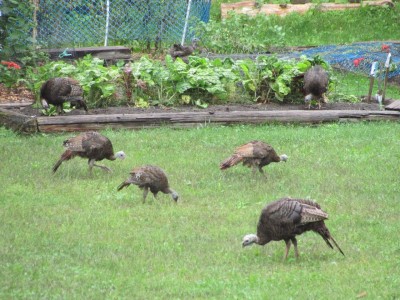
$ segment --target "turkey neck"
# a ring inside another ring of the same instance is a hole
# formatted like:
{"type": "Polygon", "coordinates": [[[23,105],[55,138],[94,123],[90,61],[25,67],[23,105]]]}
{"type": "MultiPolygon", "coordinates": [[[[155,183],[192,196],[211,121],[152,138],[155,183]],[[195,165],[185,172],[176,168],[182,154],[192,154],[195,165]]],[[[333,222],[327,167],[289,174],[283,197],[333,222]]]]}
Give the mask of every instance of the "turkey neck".
{"type": "Polygon", "coordinates": [[[272,239],[267,236],[269,235],[267,235],[263,233],[262,233],[258,230],[257,234],[258,240],[257,244],[260,245],[264,245],[270,242],[272,239]]]}

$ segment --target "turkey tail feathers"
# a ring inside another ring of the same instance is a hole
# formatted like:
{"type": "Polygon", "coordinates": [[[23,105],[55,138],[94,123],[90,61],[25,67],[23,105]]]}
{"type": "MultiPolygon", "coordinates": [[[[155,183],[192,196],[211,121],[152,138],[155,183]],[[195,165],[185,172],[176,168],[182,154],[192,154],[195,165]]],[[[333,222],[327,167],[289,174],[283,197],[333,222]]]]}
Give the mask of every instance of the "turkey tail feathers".
{"type": "Polygon", "coordinates": [[[235,154],[228,158],[220,164],[220,169],[223,170],[224,170],[235,165],[236,165],[242,161],[243,159],[242,157],[236,154],[235,154]]]}

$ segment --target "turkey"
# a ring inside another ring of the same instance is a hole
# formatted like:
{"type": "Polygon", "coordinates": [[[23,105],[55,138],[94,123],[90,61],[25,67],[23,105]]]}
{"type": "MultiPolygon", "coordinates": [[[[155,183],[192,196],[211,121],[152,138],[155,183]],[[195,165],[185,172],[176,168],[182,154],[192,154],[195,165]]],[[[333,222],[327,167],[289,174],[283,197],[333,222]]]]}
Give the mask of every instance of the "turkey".
{"type": "Polygon", "coordinates": [[[277,155],[273,147],[261,141],[255,140],[240,146],[235,149],[234,154],[225,160],[220,164],[220,169],[223,170],[238,164],[242,162],[244,166],[251,167],[254,173],[257,167],[260,173],[264,173],[262,169],[265,166],[273,162],[279,162],[283,161],[286,162],[288,158],[287,154],[277,155]]]}
{"type": "Polygon", "coordinates": [[[304,90],[306,95],[305,98],[305,102],[308,103],[308,108],[311,108],[312,100],[314,99],[318,101],[318,108],[321,109],[321,99],[325,104],[326,102],[324,93],[327,91],[329,79],[328,78],[328,74],[323,67],[319,65],[315,65],[306,72],[304,76],[304,90]]]}
{"type": "Polygon", "coordinates": [[[267,205],[262,211],[257,227],[257,234],[249,234],[244,236],[242,244],[243,247],[253,244],[264,245],[272,241],[277,241],[284,240],[286,244],[286,251],[284,257],[284,261],[287,257],[292,242],[293,243],[296,257],[299,258],[296,236],[310,230],[319,234],[325,241],[329,247],[333,249],[332,242],[343,256],[344,254],[342,250],[333,238],[330,233],[324,222],[328,218],[328,214],[323,211],[317,203],[310,200],[283,198],[267,205]]]}
{"type": "Polygon", "coordinates": [[[126,156],[124,152],[120,151],[114,154],[113,146],[110,140],[106,137],[97,132],[86,132],[79,135],[64,141],[63,144],[66,149],[59,160],[56,163],[53,168],[53,172],[56,172],[59,167],[63,162],[71,159],[77,156],[84,158],[88,158],[89,170],[92,174],[92,168],[95,166],[100,168],[111,173],[111,169],[105,166],[95,164],[96,161],[100,161],[104,159],[113,160],[117,158],[124,159],[126,156]]]}
{"type": "Polygon", "coordinates": [[[169,52],[170,52],[171,57],[175,60],[178,57],[182,58],[185,62],[189,62],[187,60],[187,56],[191,55],[197,49],[199,40],[200,39],[194,38],[192,40],[192,45],[188,46],[184,46],[179,44],[175,44],[171,47],[169,52]]]}
{"type": "Polygon", "coordinates": [[[42,104],[45,109],[48,109],[49,104],[55,105],[57,108],[57,113],[59,114],[63,113],[63,102],[70,102],[72,107],[74,105],[78,108],[83,107],[88,112],[87,106],[83,99],[83,91],[78,81],[74,79],[66,77],[57,77],[47,80],[41,87],[40,92],[40,96],[42,100],[42,104]]]}
{"type": "Polygon", "coordinates": [[[141,189],[143,189],[143,203],[145,202],[149,189],[156,199],[158,192],[161,192],[167,194],[171,194],[173,201],[177,202],[179,196],[175,191],[170,188],[167,177],[163,170],[160,167],[151,165],[144,165],[146,166],[137,167],[133,169],[130,173],[130,177],[119,185],[117,189],[119,191],[125,187],[131,184],[137,185],[141,189]]]}

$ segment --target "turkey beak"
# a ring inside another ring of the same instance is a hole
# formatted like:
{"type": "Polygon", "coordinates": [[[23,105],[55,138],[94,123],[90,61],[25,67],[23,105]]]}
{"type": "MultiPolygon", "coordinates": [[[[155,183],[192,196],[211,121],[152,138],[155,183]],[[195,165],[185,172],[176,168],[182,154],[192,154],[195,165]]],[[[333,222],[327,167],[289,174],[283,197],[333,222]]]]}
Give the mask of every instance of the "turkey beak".
{"type": "Polygon", "coordinates": [[[43,98],[42,101],[41,100],[43,108],[47,109],[49,106],[47,102],[47,100],[46,102],[43,98]]]}

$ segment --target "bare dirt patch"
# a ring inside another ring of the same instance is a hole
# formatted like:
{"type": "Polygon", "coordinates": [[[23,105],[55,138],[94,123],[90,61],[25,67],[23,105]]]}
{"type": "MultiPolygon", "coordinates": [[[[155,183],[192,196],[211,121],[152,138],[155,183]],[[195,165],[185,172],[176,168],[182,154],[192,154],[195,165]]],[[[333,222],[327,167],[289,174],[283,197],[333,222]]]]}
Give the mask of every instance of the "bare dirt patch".
{"type": "Polygon", "coordinates": [[[2,84],[0,82],[0,104],[7,106],[29,105],[33,103],[34,101],[34,96],[32,92],[25,87],[21,86],[21,87],[8,88],[2,84]]]}

